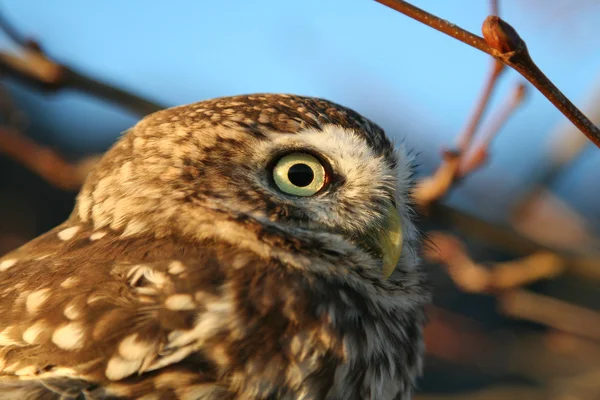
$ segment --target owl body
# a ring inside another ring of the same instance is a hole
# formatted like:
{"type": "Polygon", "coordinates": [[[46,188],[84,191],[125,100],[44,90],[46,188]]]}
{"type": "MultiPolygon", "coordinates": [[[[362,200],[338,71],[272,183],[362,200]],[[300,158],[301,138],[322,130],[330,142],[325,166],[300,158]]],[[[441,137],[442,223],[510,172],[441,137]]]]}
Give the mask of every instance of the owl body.
{"type": "Polygon", "coordinates": [[[418,262],[419,236],[410,219],[410,159],[403,149],[396,151],[379,127],[349,109],[324,100],[290,95],[252,95],[217,99],[165,110],[145,118],[121,138],[86,179],[71,217],[62,225],[0,259],[0,398],[49,398],[240,399],[409,399],[421,368],[423,309],[429,295],[418,262]]]}

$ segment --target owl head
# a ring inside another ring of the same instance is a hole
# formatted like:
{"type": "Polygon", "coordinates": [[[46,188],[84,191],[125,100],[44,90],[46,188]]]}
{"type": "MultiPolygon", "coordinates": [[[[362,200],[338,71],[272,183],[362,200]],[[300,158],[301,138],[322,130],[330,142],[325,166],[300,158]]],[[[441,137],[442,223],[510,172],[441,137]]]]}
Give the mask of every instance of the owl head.
{"type": "Polygon", "coordinates": [[[156,236],[194,232],[200,237],[209,234],[199,227],[198,222],[209,223],[214,219],[214,229],[234,236],[236,230],[222,224],[223,218],[238,221],[256,220],[266,229],[276,229],[294,235],[326,235],[373,258],[382,275],[387,277],[395,270],[410,270],[417,262],[418,235],[411,219],[410,192],[412,171],[411,158],[401,145],[397,150],[380,127],[350,109],[321,99],[289,95],[257,94],[216,99],[164,110],[148,116],[127,132],[108,153],[89,177],[78,197],[77,205],[71,218],[92,222],[96,229],[108,227],[122,231],[123,237],[151,231],[156,236]]]}

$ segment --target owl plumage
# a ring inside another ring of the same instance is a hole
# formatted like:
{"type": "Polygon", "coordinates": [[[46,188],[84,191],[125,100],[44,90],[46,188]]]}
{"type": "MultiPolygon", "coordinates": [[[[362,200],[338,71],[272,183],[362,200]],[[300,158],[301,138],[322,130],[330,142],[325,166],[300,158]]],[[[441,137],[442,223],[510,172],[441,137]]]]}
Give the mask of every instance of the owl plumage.
{"type": "Polygon", "coordinates": [[[66,222],[0,259],[0,398],[27,398],[262,399],[392,400],[410,398],[422,366],[424,307],[429,295],[419,264],[420,237],[414,226],[410,204],[411,159],[402,146],[396,151],[380,127],[351,110],[319,98],[267,94],[221,98],[164,110],[144,118],[114,145],[90,174],[78,196],[75,209],[66,222]],[[279,174],[284,156],[293,166],[279,174]]]}

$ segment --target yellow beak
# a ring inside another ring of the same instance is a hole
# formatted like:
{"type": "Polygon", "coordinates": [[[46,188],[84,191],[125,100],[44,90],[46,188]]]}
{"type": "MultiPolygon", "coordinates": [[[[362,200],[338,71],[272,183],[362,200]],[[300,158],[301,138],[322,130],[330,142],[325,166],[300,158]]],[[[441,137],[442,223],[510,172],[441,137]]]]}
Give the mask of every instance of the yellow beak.
{"type": "Polygon", "coordinates": [[[377,241],[381,250],[383,261],[383,276],[387,279],[394,271],[401,255],[403,244],[403,238],[401,218],[396,208],[391,204],[387,213],[387,217],[384,225],[377,233],[377,241]]]}

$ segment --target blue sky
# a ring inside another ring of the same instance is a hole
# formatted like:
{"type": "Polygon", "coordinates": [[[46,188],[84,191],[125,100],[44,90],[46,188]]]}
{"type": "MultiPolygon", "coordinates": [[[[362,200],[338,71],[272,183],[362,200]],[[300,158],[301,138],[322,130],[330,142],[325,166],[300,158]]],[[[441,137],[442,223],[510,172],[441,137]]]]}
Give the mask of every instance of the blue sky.
{"type": "MultiPolygon", "coordinates": [[[[425,169],[432,168],[440,149],[461,130],[491,63],[487,56],[375,2],[366,0],[244,1],[156,1],[6,0],[1,3],[6,15],[22,30],[39,39],[52,56],[94,76],[171,106],[213,97],[252,92],[288,92],[324,97],[351,107],[380,123],[393,136],[405,140],[420,152],[425,169]]],[[[600,44],[594,24],[600,17],[600,6],[564,0],[501,0],[501,15],[521,32],[535,61],[575,104],[582,105],[600,83],[600,44]]],[[[548,138],[564,117],[546,100],[533,89],[525,107],[512,119],[495,144],[492,164],[474,176],[453,199],[467,208],[500,208],[527,183],[527,173],[541,161],[548,138]],[[494,197],[484,188],[494,188],[494,197]]],[[[135,122],[136,118],[114,107],[84,95],[65,92],[51,97],[15,88],[16,98],[32,115],[32,127],[41,127],[59,147],[74,151],[98,151],[108,147],[120,132],[135,122]]],[[[600,219],[600,210],[594,199],[600,193],[595,176],[584,171],[600,168],[599,150],[590,150],[556,189],[572,204],[600,219]]],[[[477,33],[488,11],[488,0],[420,0],[412,3],[477,33]]],[[[503,96],[519,78],[512,70],[504,76],[492,104],[502,102],[503,96]]]]}

